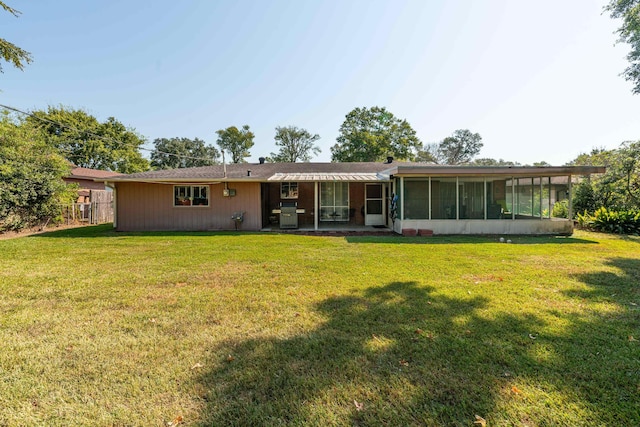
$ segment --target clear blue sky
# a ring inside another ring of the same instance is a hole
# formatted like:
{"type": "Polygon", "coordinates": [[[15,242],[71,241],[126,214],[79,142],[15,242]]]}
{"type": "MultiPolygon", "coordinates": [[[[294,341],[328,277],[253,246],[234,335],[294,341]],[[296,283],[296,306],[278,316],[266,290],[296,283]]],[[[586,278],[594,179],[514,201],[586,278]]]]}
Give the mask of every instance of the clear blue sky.
{"type": "Polygon", "coordinates": [[[625,140],[640,140],[640,96],[631,94],[631,84],[618,75],[626,66],[627,45],[615,45],[618,23],[601,12],[606,0],[548,0],[536,1],[502,0],[380,1],[376,0],[204,1],[86,1],[4,0],[23,14],[18,18],[0,12],[0,36],[31,52],[35,61],[20,72],[4,62],[0,82],[0,103],[28,111],[60,104],[85,110],[102,121],[111,115],[151,140],[161,137],[197,137],[215,145],[215,130],[248,124],[256,135],[251,161],[276,150],[273,139],[275,126],[295,125],[319,134],[322,152],[314,161],[327,161],[345,115],[355,107],[384,106],[398,117],[408,120],[424,143],[438,142],[461,127],[482,134],[484,146],[479,156],[529,163],[544,160],[556,166],[596,147],[616,148],[625,140]]]}

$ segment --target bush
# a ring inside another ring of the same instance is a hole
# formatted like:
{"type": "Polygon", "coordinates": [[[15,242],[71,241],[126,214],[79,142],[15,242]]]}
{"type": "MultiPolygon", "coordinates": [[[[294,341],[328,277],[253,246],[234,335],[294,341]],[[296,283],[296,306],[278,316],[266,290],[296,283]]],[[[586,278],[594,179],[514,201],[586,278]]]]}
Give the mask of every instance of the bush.
{"type": "Polygon", "coordinates": [[[552,213],[552,217],[559,218],[568,218],[569,211],[568,206],[568,200],[563,200],[555,203],[553,207],[552,213]]]}
{"type": "Polygon", "coordinates": [[[622,211],[609,210],[605,207],[601,207],[592,214],[585,212],[576,216],[580,227],[597,231],[620,234],[640,235],[640,211],[634,210],[620,210],[622,211]]]}

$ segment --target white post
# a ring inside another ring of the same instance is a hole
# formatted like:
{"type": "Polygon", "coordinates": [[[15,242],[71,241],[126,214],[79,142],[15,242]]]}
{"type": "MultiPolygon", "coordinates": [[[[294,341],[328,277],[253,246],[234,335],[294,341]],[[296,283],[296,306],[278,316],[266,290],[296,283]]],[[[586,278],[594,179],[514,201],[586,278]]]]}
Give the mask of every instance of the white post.
{"type": "Polygon", "coordinates": [[[314,183],[314,230],[318,231],[319,222],[319,218],[318,197],[318,190],[319,184],[316,180],[314,183]]]}

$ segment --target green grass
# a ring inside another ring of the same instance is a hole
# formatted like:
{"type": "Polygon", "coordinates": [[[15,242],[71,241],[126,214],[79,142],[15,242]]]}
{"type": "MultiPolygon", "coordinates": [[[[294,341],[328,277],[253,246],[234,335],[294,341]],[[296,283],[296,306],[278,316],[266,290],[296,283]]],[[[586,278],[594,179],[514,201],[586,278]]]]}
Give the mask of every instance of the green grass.
{"type": "Polygon", "coordinates": [[[331,237],[238,233],[115,233],[105,225],[0,241],[0,426],[42,425],[165,426],[181,419],[180,425],[249,425],[472,426],[478,414],[491,426],[605,426],[640,425],[640,239],[580,232],[570,238],[516,237],[513,244],[502,244],[492,237],[331,237]]]}

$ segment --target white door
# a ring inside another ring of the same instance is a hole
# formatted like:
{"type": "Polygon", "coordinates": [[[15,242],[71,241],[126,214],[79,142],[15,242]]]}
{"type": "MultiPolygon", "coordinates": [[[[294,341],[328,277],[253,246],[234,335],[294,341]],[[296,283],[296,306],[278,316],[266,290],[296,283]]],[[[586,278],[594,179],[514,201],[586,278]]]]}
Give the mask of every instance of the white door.
{"type": "Polygon", "coordinates": [[[385,207],[383,193],[383,184],[365,184],[365,225],[385,225],[385,218],[384,213],[385,207]]]}

